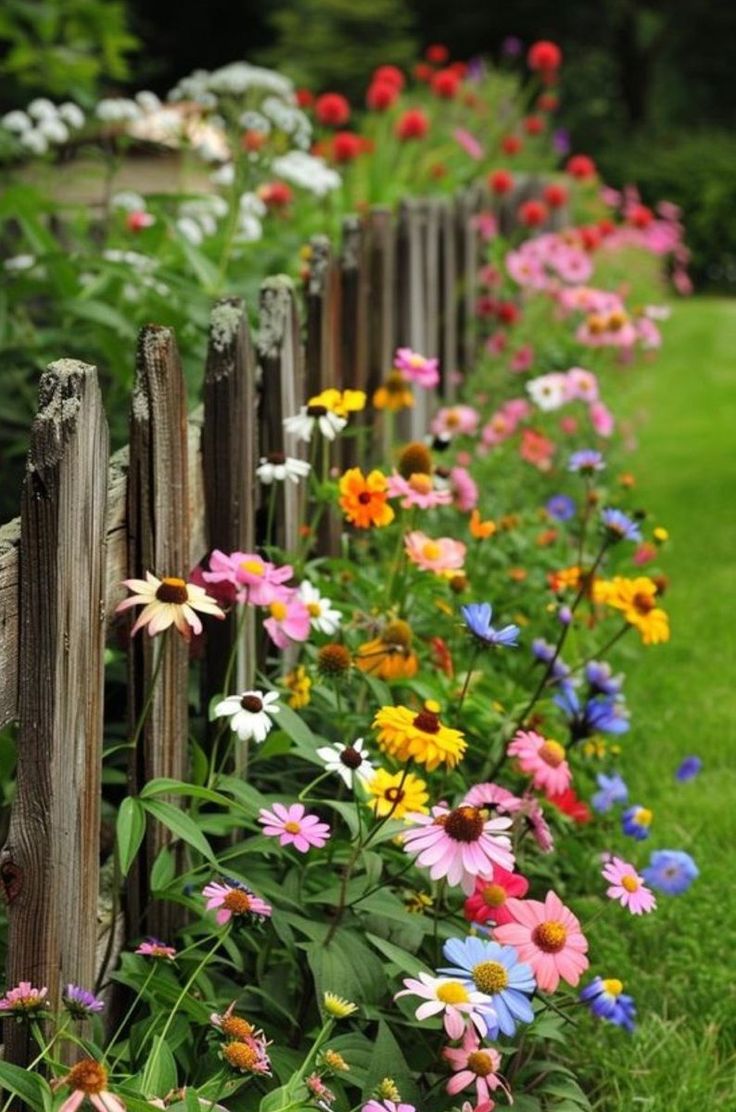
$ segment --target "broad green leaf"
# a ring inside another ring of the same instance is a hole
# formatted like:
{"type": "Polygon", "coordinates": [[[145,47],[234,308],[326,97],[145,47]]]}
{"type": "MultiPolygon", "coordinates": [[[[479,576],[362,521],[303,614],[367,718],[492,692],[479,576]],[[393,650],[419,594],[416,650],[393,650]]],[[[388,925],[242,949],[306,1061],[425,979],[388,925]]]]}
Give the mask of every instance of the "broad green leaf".
{"type": "Polygon", "coordinates": [[[380,953],[404,972],[414,977],[421,971],[430,972],[419,958],[388,941],[374,934],[368,933],[364,936],[380,953]]]}
{"type": "Polygon", "coordinates": [[[41,1112],[46,1106],[50,1106],[52,1097],[48,1084],[43,1077],[36,1073],[32,1073],[25,1069],[7,1062],[0,1061],[0,1079],[3,1089],[18,1096],[31,1108],[37,1112],[41,1112]]]}
{"type": "Polygon", "coordinates": [[[412,1072],[396,1039],[387,1023],[383,1020],[379,1022],[377,1035],[374,1041],[373,1052],[364,1082],[363,1096],[366,1100],[383,1078],[390,1077],[395,1081],[403,1100],[419,1104],[419,1094],[413,1079],[412,1072]]]}
{"type": "Polygon", "coordinates": [[[210,846],[207,840],[191,817],[174,806],[164,801],[147,799],[144,803],[145,810],[155,819],[160,822],[179,838],[186,842],[200,853],[216,868],[218,867],[210,846]]]}
{"type": "Polygon", "coordinates": [[[336,993],[356,1003],[378,1003],[386,992],[386,977],[382,963],[355,932],[338,931],[327,946],[322,942],[311,942],[306,947],[307,959],[314,978],[318,1004],[322,1007],[322,998],[325,991],[336,993]]]}
{"type": "Polygon", "coordinates": [[[145,835],[146,825],[146,812],[140,800],[134,797],[126,797],[122,802],[118,812],[116,830],[119,863],[122,876],[127,876],[145,835]]]}

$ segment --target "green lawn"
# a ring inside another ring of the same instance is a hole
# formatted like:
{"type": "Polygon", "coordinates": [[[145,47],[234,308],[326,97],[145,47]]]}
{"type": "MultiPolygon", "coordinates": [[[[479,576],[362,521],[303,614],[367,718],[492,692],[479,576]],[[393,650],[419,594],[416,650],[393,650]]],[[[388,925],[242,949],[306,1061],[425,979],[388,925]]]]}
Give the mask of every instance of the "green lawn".
{"type": "Polygon", "coordinates": [[[672,535],[664,561],[672,583],[665,602],[672,621],[672,642],[638,652],[633,668],[623,648],[618,661],[628,670],[627,695],[635,718],[621,766],[635,801],[653,808],[655,818],[649,842],[632,848],[631,857],[638,862],[648,857],[648,848],[682,848],[693,854],[701,870],[701,877],[684,897],[660,897],[659,911],[619,933],[611,915],[595,926],[593,964],[600,975],[620,977],[637,1001],[640,1022],[633,1038],[605,1024],[581,1024],[574,1036],[586,1083],[598,1112],[733,1112],[736,1102],[736,606],[736,300],[698,299],[675,303],[660,359],[650,368],[633,372],[625,406],[637,426],[639,443],[631,463],[637,477],[638,500],[672,535]],[[693,753],[703,756],[704,772],[690,784],[676,784],[672,773],[683,756],[693,753]]]}

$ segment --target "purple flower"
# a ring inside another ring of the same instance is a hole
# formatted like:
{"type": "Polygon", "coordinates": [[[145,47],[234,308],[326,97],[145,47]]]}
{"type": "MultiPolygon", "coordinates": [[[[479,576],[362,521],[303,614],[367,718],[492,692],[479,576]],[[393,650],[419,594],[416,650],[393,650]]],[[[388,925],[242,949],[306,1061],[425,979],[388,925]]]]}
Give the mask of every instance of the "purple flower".
{"type": "Polygon", "coordinates": [[[523,42],[517,35],[508,35],[503,40],[501,46],[501,54],[507,57],[517,57],[523,52],[523,42]]]}
{"type": "Polygon", "coordinates": [[[598,813],[607,813],[614,805],[627,802],[628,798],[628,789],[623,779],[619,773],[614,773],[609,776],[603,773],[598,773],[596,779],[600,790],[591,797],[591,804],[598,813]]]}
{"type": "Polygon", "coordinates": [[[559,128],[554,131],[552,137],[552,145],[555,152],[563,156],[569,154],[571,147],[571,141],[569,131],[564,128],[559,128]]]}
{"type": "Polygon", "coordinates": [[[490,602],[468,604],[460,608],[468,628],[475,637],[486,646],[517,647],[520,628],[516,625],[510,624],[498,630],[491,625],[492,609],[490,602]]]}
{"type": "Polygon", "coordinates": [[[623,676],[612,676],[612,670],[609,664],[605,662],[591,661],[585,667],[585,675],[592,693],[599,693],[609,695],[615,695],[620,692],[623,684],[623,676]]]}
{"type": "Polygon", "coordinates": [[[601,519],[611,541],[617,542],[622,540],[641,541],[642,537],[638,523],[623,512],[612,507],[602,510],[601,519]]]}
{"type": "Polygon", "coordinates": [[[622,830],[625,835],[632,837],[636,840],[644,840],[649,837],[651,824],[653,816],[651,810],[640,805],[635,805],[626,809],[621,815],[622,830]]]}
{"type": "Polygon", "coordinates": [[[678,895],[686,891],[698,876],[699,871],[692,857],[684,851],[672,850],[662,850],[651,853],[649,866],[642,870],[642,874],[647,883],[662,893],[669,895],[678,895]]]}
{"type": "Polygon", "coordinates": [[[95,1013],[103,1012],[105,1006],[104,1001],[96,996],[91,992],[79,986],[70,983],[66,987],[62,997],[65,1008],[73,1018],[84,1019],[95,1013]]]}
{"type": "Polygon", "coordinates": [[[576,514],[576,503],[572,498],[564,494],[556,494],[547,501],[545,507],[548,514],[556,520],[563,522],[570,520],[576,514]]]}
{"type": "Polygon", "coordinates": [[[703,763],[701,758],[695,755],[687,757],[682,761],[675,774],[675,778],[680,782],[686,782],[696,777],[702,769],[703,763]]]}
{"type": "Polygon", "coordinates": [[[580,991],[579,997],[582,1002],[587,1003],[592,1014],[599,1018],[632,1032],[634,1028],[634,1018],[637,1011],[632,997],[623,993],[623,983],[617,979],[602,979],[597,975],[591,982],[580,991]]]}
{"type": "Polygon", "coordinates": [[[570,457],[568,465],[568,471],[591,475],[596,472],[604,469],[605,465],[602,454],[596,450],[588,449],[583,449],[573,453],[570,457]]]}

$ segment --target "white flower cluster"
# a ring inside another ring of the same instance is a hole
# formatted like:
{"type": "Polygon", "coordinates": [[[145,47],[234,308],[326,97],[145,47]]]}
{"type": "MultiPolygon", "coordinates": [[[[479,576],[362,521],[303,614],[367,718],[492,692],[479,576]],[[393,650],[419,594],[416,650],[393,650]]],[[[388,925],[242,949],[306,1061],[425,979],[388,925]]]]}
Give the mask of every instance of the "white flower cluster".
{"type": "Polygon", "coordinates": [[[311,143],[312,131],[310,122],[306,115],[294,104],[273,96],[269,96],[263,102],[261,106],[262,113],[273,122],[277,129],[291,137],[292,141],[297,148],[304,150],[308,149],[311,143]]]}
{"type": "Polygon", "coordinates": [[[262,238],[263,231],[262,226],[262,219],[267,211],[267,207],[262,199],[255,192],[246,192],[241,195],[239,205],[238,229],[235,242],[244,243],[254,242],[262,238]]]}
{"type": "Polygon", "coordinates": [[[339,173],[327,165],[323,159],[299,150],[293,150],[282,156],[277,157],[272,164],[272,170],[275,176],[311,192],[320,197],[340,187],[341,178],[339,173]]]}
{"type": "Polygon", "coordinates": [[[228,207],[226,201],[217,194],[202,196],[183,202],[179,207],[176,225],[179,232],[191,243],[196,246],[202,243],[205,238],[214,234],[217,229],[218,221],[228,213],[228,207]]]}
{"type": "Polygon", "coordinates": [[[112,208],[117,208],[129,212],[136,212],[145,211],[146,207],[146,201],[142,195],[131,190],[127,190],[119,192],[112,196],[110,203],[112,208]]]}
{"type": "MultiPolygon", "coordinates": [[[[141,290],[146,289],[151,290],[162,297],[169,297],[171,293],[170,287],[156,277],[154,273],[158,265],[158,261],[154,258],[132,250],[110,248],[103,251],[103,257],[106,261],[124,266],[134,272],[135,282],[126,282],[123,287],[123,296],[125,300],[133,302],[140,300],[141,290]]],[[[83,284],[88,284],[95,280],[95,276],[91,274],[84,274],[79,276],[83,284]]]]}
{"type": "Polygon", "coordinates": [[[27,107],[26,111],[14,110],[4,115],[0,121],[3,128],[14,135],[19,143],[32,153],[39,155],[45,154],[51,145],[66,143],[70,138],[72,132],[81,129],[85,123],[85,117],[81,108],[75,103],[70,101],[57,105],[45,98],[36,98],[27,107]]]}

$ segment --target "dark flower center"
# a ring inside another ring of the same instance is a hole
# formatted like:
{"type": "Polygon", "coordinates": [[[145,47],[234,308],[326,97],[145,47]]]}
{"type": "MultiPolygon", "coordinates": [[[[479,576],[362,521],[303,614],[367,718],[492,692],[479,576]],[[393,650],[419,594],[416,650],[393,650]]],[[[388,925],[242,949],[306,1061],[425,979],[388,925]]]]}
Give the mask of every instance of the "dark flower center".
{"type": "Polygon", "coordinates": [[[368,491],[362,491],[358,496],[358,502],[364,505],[370,504],[372,498],[372,494],[368,491]]]}
{"type": "Polygon", "coordinates": [[[263,702],[258,696],[252,695],[244,695],[240,701],[241,707],[247,711],[254,714],[263,710],[263,702]]]}
{"type": "Polygon", "coordinates": [[[326,415],[328,411],[325,406],[316,404],[307,406],[307,414],[308,416],[317,418],[326,415]]]}
{"type": "Polygon", "coordinates": [[[267,458],[268,462],[274,465],[282,465],[286,462],[286,457],[284,453],[276,451],[268,454],[267,458]]]}
{"type": "Polygon", "coordinates": [[[655,602],[651,595],[641,592],[634,595],[633,602],[636,611],[641,614],[648,614],[655,606],[655,602]]]}
{"type": "Polygon", "coordinates": [[[449,837],[458,842],[471,843],[479,840],[484,829],[484,821],[481,811],[475,807],[464,805],[455,809],[445,816],[442,824],[449,837]]]}
{"type": "Polygon", "coordinates": [[[361,764],[363,760],[361,753],[352,746],[348,746],[343,749],[339,756],[340,762],[350,769],[357,769],[361,764]]]}
{"type": "Polygon", "coordinates": [[[401,802],[405,795],[404,790],[398,787],[390,787],[385,790],[384,795],[385,799],[391,803],[396,803],[401,802]]]}
{"type": "Polygon", "coordinates": [[[162,602],[171,604],[182,605],[188,601],[188,594],[186,584],[183,579],[175,577],[167,577],[162,580],[160,585],[156,591],[156,599],[162,602]]]}
{"type": "Polygon", "coordinates": [[[439,717],[436,713],[425,709],[420,712],[414,719],[412,724],[417,729],[430,734],[435,734],[439,733],[441,727],[439,717]]]}

